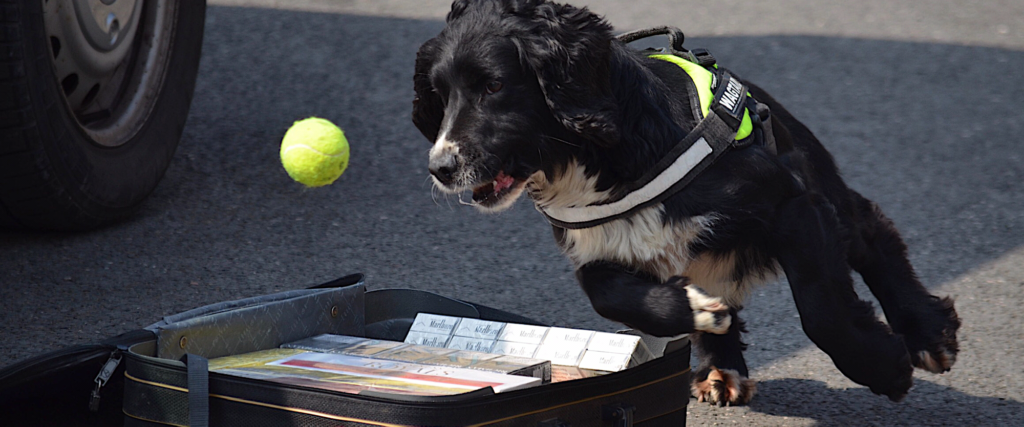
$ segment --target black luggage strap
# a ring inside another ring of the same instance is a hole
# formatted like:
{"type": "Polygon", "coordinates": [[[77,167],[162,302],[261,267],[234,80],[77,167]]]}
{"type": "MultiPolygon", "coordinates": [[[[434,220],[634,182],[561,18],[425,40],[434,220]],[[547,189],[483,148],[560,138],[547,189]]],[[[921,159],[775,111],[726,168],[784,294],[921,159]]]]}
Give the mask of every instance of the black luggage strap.
{"type": "Polygon", "coordinates": [[[188,397],[189,423],[189,427],[209,427],[209,390],[208,359],[194,354],[186,354],[188,397]]]}

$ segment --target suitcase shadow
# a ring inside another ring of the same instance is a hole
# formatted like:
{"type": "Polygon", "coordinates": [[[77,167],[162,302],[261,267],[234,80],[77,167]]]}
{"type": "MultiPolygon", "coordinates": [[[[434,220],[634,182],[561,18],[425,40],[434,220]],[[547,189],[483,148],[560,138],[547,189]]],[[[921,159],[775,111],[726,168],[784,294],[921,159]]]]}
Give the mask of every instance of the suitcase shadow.
{"type": "Polygon", "coordinates": [[[749,406],[752,411],[780,417],[792,417],[814,419],[819,426],[884,425],[948,425],[1003,426],[1010,425],[1024,418],[1024,403],[1006,398],[972,395],[916,377],[915,384],[907,398],[902,402],[896,404],[861,387],[842,389],[830,388],[824,382],[804,379],[779,379],[760,381],[758,385],[759,393],[749,406]]]}

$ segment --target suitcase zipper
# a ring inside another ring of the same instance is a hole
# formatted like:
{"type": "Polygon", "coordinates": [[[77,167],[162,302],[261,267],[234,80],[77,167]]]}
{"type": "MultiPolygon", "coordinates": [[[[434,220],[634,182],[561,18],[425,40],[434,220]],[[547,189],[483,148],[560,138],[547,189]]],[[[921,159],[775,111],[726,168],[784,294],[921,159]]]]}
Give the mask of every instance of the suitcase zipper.
{"type": "Polygon", "coordinates": [[[101,388],[109,381],[122,359],[122,354],[120,349],[115,349],[93,381],[97,384],[90,394],[89,409],[92,412],[98,412],[101,397],[100,392],[101,388]]]}

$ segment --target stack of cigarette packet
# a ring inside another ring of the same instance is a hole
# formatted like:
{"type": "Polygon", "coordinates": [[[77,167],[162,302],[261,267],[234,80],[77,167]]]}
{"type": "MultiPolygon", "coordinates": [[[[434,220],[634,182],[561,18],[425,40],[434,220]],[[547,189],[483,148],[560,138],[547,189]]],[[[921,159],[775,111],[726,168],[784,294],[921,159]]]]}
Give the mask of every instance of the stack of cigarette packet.
{"type": "Polygon", "coordinates": [[[497,322],[424,313],[419,313],[414,321],[404,342],[428,346],[460,350],[470,350],[496,354],[547,360],[553,365],[579,368],[584,370],[606,372],[617,372],[650,360],[652,355],[639,336],[609,333],[584,330],[497,322]]]}

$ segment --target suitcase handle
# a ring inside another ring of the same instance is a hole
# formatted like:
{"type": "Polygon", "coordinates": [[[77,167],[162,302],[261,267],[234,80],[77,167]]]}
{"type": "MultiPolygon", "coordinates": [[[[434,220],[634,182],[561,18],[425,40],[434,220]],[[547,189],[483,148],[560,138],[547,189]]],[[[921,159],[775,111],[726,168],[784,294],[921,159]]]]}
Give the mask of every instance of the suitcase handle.
{"type": "Polygon", "coordinates": [[[604,420],[611,420],[614,427],[632,427],[634,424],[634,416],[635,408],[633,405],[623,404],[618,404],[614,405],[608,405],[603,407],[604,420]]]}

